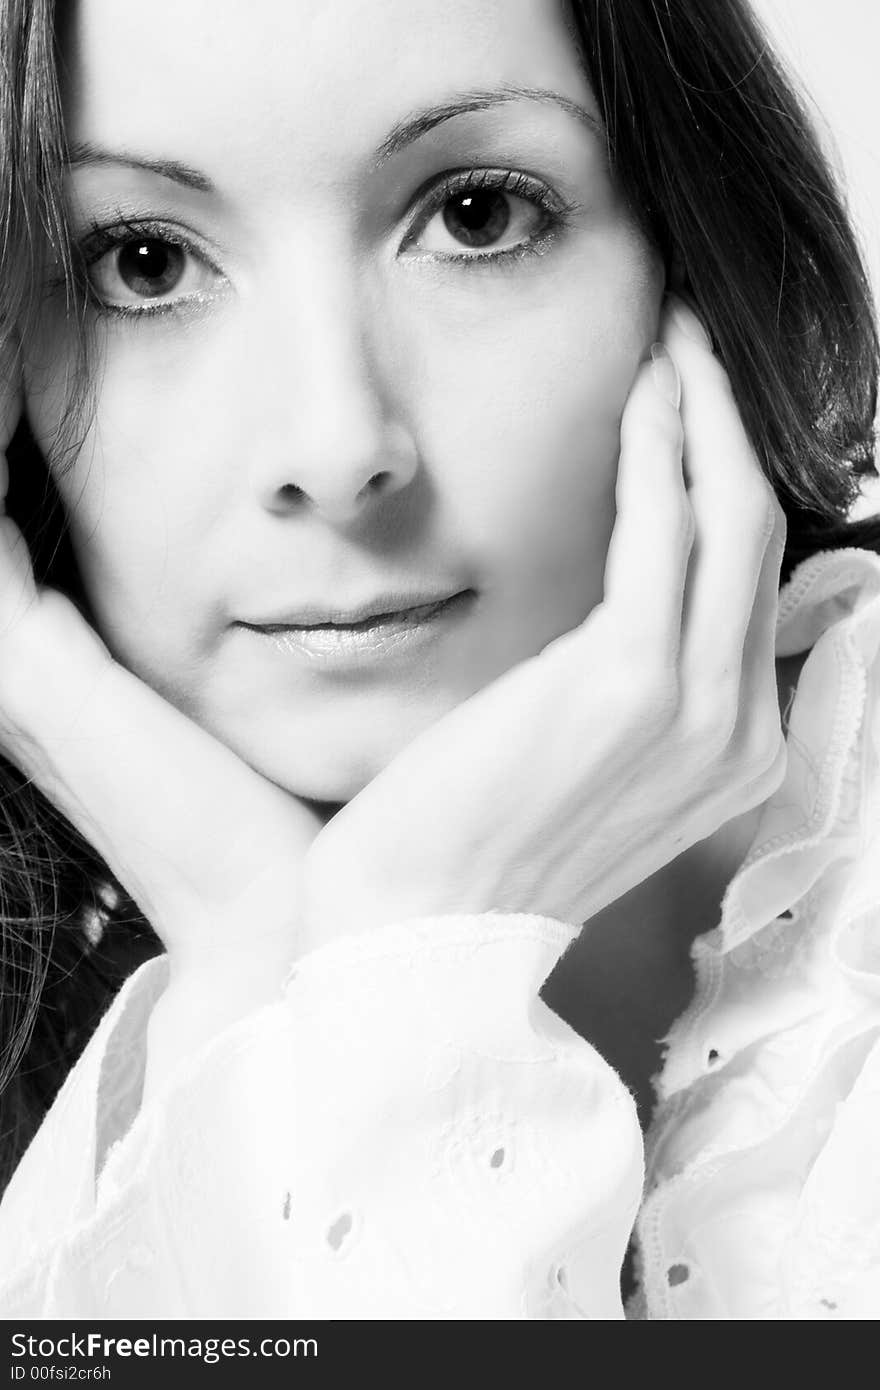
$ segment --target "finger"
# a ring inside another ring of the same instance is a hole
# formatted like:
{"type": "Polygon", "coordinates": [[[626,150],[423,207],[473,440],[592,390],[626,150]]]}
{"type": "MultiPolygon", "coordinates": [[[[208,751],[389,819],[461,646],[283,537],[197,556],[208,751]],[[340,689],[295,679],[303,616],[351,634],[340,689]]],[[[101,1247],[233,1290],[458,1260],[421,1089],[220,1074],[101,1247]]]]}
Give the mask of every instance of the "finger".
{"type": "Polygon", "coordinates": [[[754,764],[759,776],[776,754],[782,737],[776,673],[776,636],[780,575],[785,545],[786,524],[782,509],[777,503],[777,524],[766,549],[744,647],[740,691],[740,715],[734,741],[735,749],[747,765],[754,764]]]}
{"type": "Polygon", "coordinates": [[[62,596],[43,594],[39,622],[29,622],[27,683],[16,704],[31,763],[25,770],[98,851],[181,962],[197,961],[207,945],[211,952],[257,945],[263,936],[276,938],[279,924],[290,928],[287,938],[291,950],[298,907],[298,867],[320,825],[306,806],[255,772],[234,753],[141,680],[110,659],[99,640],[62,596]],[[58,668],[63,662],[65,682],[58,681],[58,668]]]}
{"type": "MultiPolygon", "coordinates": [[[[785,537],[784,517],[781,522],[767,547],[757,587],[744,651],[737,720],[726,751],[727,760],[736,777],[740,812],[761,805],[777,790],[784,778],[787,762],[787,746],[782,727],[778,699],[775,658],[775,639],[779,581],[785,537]]],[[[730,784],[724,783],[710,803],[701,802],[697,812],[704,818],[717,807],[719,825],[730,816],[730,784]]]]}
{"type": "Polygon", "coordinates": [[[684,604],[682,665],[685,681],[699,674],[705,685],[738,689],[746,639],[766,550],[776,524],[776,503],[763,476],[743,424],[728,379],[692,311],[679,304],[664,316],[663,336],[680,369],[682,380],[682,412],[685,438],[684,459],[695,531],[684,604]]]}
{"type": "MultiPolygon", "coordinates": [[[[301,862],[320,826],[318,814],[256,773],[224,745],[112,659],[103,643],[65,597],[36,589],[27,545],[13,519],[0,513],[0,732],[2,749],[82,833],[143,910],[180,967],[204,970],[233,957],[238,968],[274,982],[293,950],[300,907],[298,884],[301,862]]],[[[0,362],[0,440],[4,445],[14,432],[22,408],[16,356],[7,344],[0,362]]]]}
{"type": "Polygon", "coordinates": [[[693,520],[682,473],[683,426],[676,399],[680,393],[676,367],[670,356],[661,351],[640,367],[623,412],[620,433],[620,452],[616,488],[616,517],[605,568],[605,606],[647,660],[674,667],[680,639],[683,590],[693,532],[693,520]]]}
{"type": "MultiPolygon", "coordinates": [[[[302,860],[321,823],[309,807],[259,775],[217,739],[116,662],[70,601],[56,592],[41,591],[26,619],[5,634],[0,654],[0,728],[3,750],[94,847],[148,918],[180,968],[196,968],[243,952],[252,969],[275,981],[293,951],[301,901],[299,885],[302,860]]],[[[4,517],[0,521],[0,602],[14,563],[24,564],[25,547],[5,544],[15,523],[4,517]]]]}

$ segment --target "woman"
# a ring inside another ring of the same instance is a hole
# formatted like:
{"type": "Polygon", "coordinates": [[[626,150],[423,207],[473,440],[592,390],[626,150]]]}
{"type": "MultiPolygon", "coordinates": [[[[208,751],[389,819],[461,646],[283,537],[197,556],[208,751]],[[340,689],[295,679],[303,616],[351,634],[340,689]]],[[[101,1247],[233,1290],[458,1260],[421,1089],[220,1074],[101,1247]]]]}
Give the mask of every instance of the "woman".
{"type": "Polygon", "coordinates": [[[832,1117],[869,1082],[878,1014],[870,983],[872,756],[869,734],[878,631],[878,525],[845,520],[871,459],[877,352],[867,288],[840,202],[796,102],[743,5],[707,16],[695,3],[547,7],[536,0],[317,5],[123,10],[108,0],[79,0],[58,31],[58,89],[48,6],[6,3],[5,202],[11,261],[3,287],[11,502],[35,553],[36,581],[15,520],[3,521],[2,745],[18,777],[8,816],[13,981],[46,972],[34,923],[55,925],[53,952],[81,919],[92,948],[54,994],[92,990],[137,904],[165,950],[132,973],[144,943],[114,967],[127,978],[16,1170],[0,1212],[5,1316],[620,1317],[620,1267],[640,1203],[640,1291],[649,1316],[853,1316],[865,1311],[871,1283],[841,1258],[822,1284],[802,1213],[810,1178],[833,1163],[826,1212],[876,1234],[848,1170],[865,1156],[832,1117]],[[689,1001],[694,937],[699,1000],[670,1036],[645,1187],[635,1093],[647,1118],[663,1039],[689,1001]],[[72,552],[67,566],[49,530],[37,459],[63,504],[72,552]]]}

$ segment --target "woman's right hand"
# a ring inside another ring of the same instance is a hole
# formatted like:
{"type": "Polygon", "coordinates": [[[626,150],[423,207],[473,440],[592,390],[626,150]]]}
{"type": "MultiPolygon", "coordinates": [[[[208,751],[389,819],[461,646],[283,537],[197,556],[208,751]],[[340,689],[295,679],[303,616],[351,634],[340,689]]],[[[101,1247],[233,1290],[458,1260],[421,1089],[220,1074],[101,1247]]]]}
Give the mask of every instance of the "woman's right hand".
{"type": "Polygon", "coordinates": [[[120,665],[69,599],[57,592],[36,587],[25,539],[3,507],[9,479],[5,452],[22,410],[21,391],[10,361],[0,362],[0,751],[22,771],[89,841],[145,914],[170,954],[171,980],[151,1019],[151,1084],[172,1068],[180,1054],[276,993],[296,952],[301,908],[301,873],[305,852],[323,823],[314,811],[255,772],[227,748],[120,665]]]}

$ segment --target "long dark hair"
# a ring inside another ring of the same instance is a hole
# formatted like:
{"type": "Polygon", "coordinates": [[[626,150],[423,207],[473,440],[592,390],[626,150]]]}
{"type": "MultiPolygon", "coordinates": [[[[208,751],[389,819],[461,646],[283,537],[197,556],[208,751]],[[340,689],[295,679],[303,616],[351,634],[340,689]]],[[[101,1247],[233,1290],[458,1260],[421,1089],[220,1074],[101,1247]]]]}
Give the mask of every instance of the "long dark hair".
{"type": "MultiPolygon", "coordinates": [[[[850,524],[848,514],[865,475],[873,471],[878,341],[868,284],[840,190],[819,148],[804,108],[744,0],[706,6],[698,0],[582,0],[569,6],[584,61],[605,125],[612,168],[633,210],[704,316],[729,374],[750,438],[789,518],[786,569],[817,550],[856,545],[880,549],[880,518],[850,524]]],[[[64,1078],[125,975],[162,946],[134,904],[88,845],[10,764],[0,761],[0,1036],[0,1186],[6,1181],[64,1078]]],[[[0,290],[0,325],[26,336],[46,247],[66,266],[75,306],[75,263],[68,250],[59,182],[63,140],[55,67],[52,0],[0,0],[3,85],[0,95],[0,201],[5,265],[0,290]]],[[[39,582],[56,584],[85,606],[57,498],[43,461],[23,423],[11,445],[9,508],[29,538],[39,582]]]]}

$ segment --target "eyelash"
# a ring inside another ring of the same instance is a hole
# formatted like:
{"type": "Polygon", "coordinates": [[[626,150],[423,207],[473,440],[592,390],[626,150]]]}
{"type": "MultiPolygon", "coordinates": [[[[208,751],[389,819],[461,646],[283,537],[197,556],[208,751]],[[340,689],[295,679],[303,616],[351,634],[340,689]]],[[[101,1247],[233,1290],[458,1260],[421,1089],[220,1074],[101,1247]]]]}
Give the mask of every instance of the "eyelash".
{"type": "MultiPolygon", "coordinates": [[[[424,252],[425,257],[458,267],[503,269],[548,251],[578,205],[565,202],[538,179],[519,171],[469,168],[444,174],[441,179],[422,187],[415,196],[424,201],[398,249],[404,253],[450,199],[474,191],[504,192],[532,203],[545,215],[540,231],[528,239],[503,249],[454,253],[424,252]]],[[[154,238],[196,256],[218,275],[223,273],[202,247],[180,229],[159,220],[130,218],[120,214],[112,223],[93,223],[77,245],[84,291],[90,307],[99,314],[127,320],[183,313],[211,297],[202,292],[157,303],[114,305],[99,298],[88,278],[89,268],[109,252],[139,239],[154,238]]]]}
{"type": "Polygon", "coordinates": [[[458,253],[424,253],[448,264],[500,268],[534,255],[542,254],[567,224],[578,205],[565,202],[540,180],[519,171],[469,168],[445,174],[441,179],[422,188],[417,195],[427,199],[405,237],[401,249],[406,250],[412,241],[423,232],[433,216],[452,198],[476,191],[503,192],[530,202],[537,206],[544,215],[544,224],[539,233],[527,240],[500,250],[475,251],[458,253]]]}
{"type": "Polygon", "coordinates": [[[175,246],[199,259],[219,276],[223,273],[203,247],[181,229],[161,220],[147,219],[132,219],[119,214],[112,223],[93,223],[78,245],[78,258],[83,292],[90,308],[98,314],[124,319],[155,317],[171,313],[181,314],[188,307],[205,302],[209,295],[199,293],[158,303],[145,302],[141,305],[114,305],[102,300],[93,287],[88,277],[89,268],[110,252],[138,240],[153,239],[175,246]]]}

